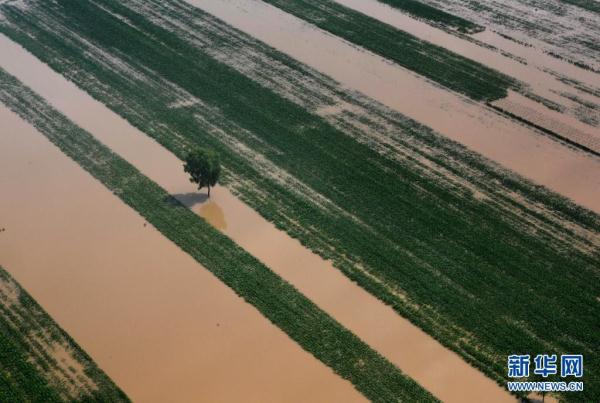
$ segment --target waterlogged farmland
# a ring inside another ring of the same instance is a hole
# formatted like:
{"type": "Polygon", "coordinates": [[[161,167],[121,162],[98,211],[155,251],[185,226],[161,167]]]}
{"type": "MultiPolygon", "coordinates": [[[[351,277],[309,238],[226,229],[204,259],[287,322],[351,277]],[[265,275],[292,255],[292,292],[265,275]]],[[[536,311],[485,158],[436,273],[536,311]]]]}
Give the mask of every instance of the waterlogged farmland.
{"type": "Polygon", "coordinates": [[[60,402],[75,401],[101,402],[105,401],[118,402],[129,402],[128,398],[96,365],[91,359],[52,319],[10,275],[7,271],[0,267],[0,354],[1,361],[0,382],[0,400],[5,402],[20,401],[60,402]]]}
{"type": "Polygon", "coordinates": [[[489,101],[505,97],[507,88],[516,88],[520,85],[509,77],[440,47],[421,40],[408,33],[395,28],[329,0],[322,1],[312,0],[287,1],[279,0],[267,0],[265,1],[318,27],[386,58],[404,67],[428,78],[446,87],[475,99],[489,101]]]}
{"type": "MultiPolygon", "coordinates": [[[[251,0],[237,0],[227,4],[216,0],[188,1],[224,21],[286,54],[339,81],[342,88],[355,89],[395,111],[401,112],[511,170],[555,191],[596,212],[600,211],[600,180],[593,173],[600,169],[600,160],[590,158],[556,141],[556,137],[549,137],[514,119],[510,119],[484,104],[474,102],[450,91],[445,91],[432,83],[388,61],[305,23],[295,17],[267,4],[251,0]]],[[[329,120],[351,111],[352,106],[337,102],[333,108],[330,104],[313,112],[329,120]]],[[[455,43],[447,39],[458,38],[436,29],[436,35],[428,36],[429,40],[444,40],[445,46],[453,45],[452,50],[465,49],[465,41],[455,43]]],[[[226,58],[234,68],[241,65],[244,71],[260,69],[255,63],[239,62],[235,52],[226,58]]],[[[430,31],[435,29],[428,25],[405,17],[403,23],[410,20],[430,31]]],[[[549,82],[535,72],[536,82],[549,82]]],[[[352,3],[353,8],[359,4],[354,0],[343,0],[345,4],[352,3]]],[[[485,60],[495,60],[494,53],[490,52],[485,60]]],[[[477,51],[468,56],[485,56],[477,51]]],[[[370,8],[361,8],[366,13],[370,8]]]]}
{"type": "Polygon", "coordinates": [[[415,18],[424,20],[433,25],[448,29],[456,30],[463,33],[474,33],[483,31],[485,27],[476,24],[468,20],[448,13],[436,8],[415,0],[382,0],[382,2],[409,14],[415,18]]]}
{"type": "Polygon", "coordinates": [[[329,366],[339,375],[351,381],[359,391],[371,400],[385,402],[400,398],[423,401],[437,401],[434,397],[404,375],[394,366],[330,317],[287,283],[208,224],[149,179],[58,112],[4,71],[0,69],[0,100],[35,127],[64,152],[176,244],[233,289],[239,295],[255,307],[305,349],[329,366]]]}
{"type": "MultiPolygon", "coordinates": [[[[4,190],[0,202],[0,255],[3,263],[37,301],[77,342],[109,377],[134,401],[157,403],[168,401],[186,401],[197,395],[208,401],[240,401],[262,403],[266,401],[305,402],[330,402],[339,399],[345,402],[362,402],[366,400],[352,385],[308,353],[217,278],[158,231],[93,177],[66,156],[42,134],[4,106],[0,104],[0,187],[4,190]],[[236,379],[236,388],[231,387],[231,378],[236,379]]],[[[53,93],[68,98],[67,103],[80,110],[98,111],[62,87],[53,93]]],[[[35,63],[20,61],[43,83],[55,83],[56,79],[34,70],[35,63]]],[[[99,112],[97,117],[108,124],[108,132],[123,133],[119,125],[99,112]]],[[[181,175],[181,164],[177,163],[176,170],[181,175]]],[[[148,148],[140,147],[148,157],[148,148]]],[[[85,116],[88,124],[95,120],[85,116]]]]}
{"type": "MultiPolygon", "coordinates": [[[[545,120],[554,120],[548,116],[556,112],[562,113],[560,121],[574,118],[580,121],[576,125],[584,128],[583,132],[595,132],[600,118],[600,99],[598,89],[598,74],[562,59],[551,56],[543,46],[536,42],[532,43],[510,40],[505,35],[491,29],[471,35],[463,34],[457,31],[429,25],[408,15],[400,8],[392,8],[386,4],[371,0],[367,1],[355,0],[336,0],[338,3],[416,36],[422,40],[428,41],[514,78],[523,84],[519,89],[520,93],[539,105],[544,110],[545,120]]],[[[571,138],[569,131],[551,130],[550,136],[571,138]]],[[[529,122],[526,114],[513,110],[512,112],[525,122],[529,122]]],[[[546,25],[553,25],[549,20],[546,25]]]]}
{"type": "MultiPolygon", "coordinates": [[[[515,401],[508,393],[452,352],[346,277],[329,262],[316,255],[254,211],[224,187],[218,186],[208,199],[206,193],[200,193],[181,168],[183,162],[163,147],[48,67],[14,43],[0,37],[0,50],[10,58],[1,65],[67,117],[132,164],[141,172],[206,220],[292,285],[330,315],[442,401],[476,400],[483,395],[491,402],[515,401]]],[[[342,395],[344,389],[335,386],[344,381],[333,382],[334,374],[327,378],[301,361],[291,359],[289,351],[280,351],[274,341],[266,338],[264,328],[260,338],[252,333],[251,320],[238,309],[226,309],[227,313],[236,312],[236,323],[241,316],[247,320],[235,326],[244,329],[243,338],[264,340],[261,344],[252,343],[242,357],[267,344],[269,354],[288,364],[286,370],[274,375],[265,364],[255,363],[263,369],[258,373],[237,363],[234,368],[241,373],[247,371],[259,380],[246,375],[243,380],[257,388],[247,387],[237,382],[246,401],[254,401],[249,392],[263,391],[276,397],[279,390],[287,390],[302,401],[307,392],[298,395],[294,391],[305,390],[325,401],[338,400],[349,402],[353,399],[342,395]],[[260,378],[273,379],[266,391],[260,378]],[[327,398],[328,391],[336,394],[336,399],[327,398]],[[318,385],[309,385],[310,380],[318,385]]],[[[183,340],[176,343],[178,352],[189,350],[184,340],[197,339],[194,323],[210,321],[206,312],[228,322],[226,315],[211,302],[209,308],[200,310],[189,325],[192,329],[183,340]]],[[[183,286],[175,274],[183,271],[180,263],[173,263],[179,269],[168,276],[169,281],[177,283],[177,298],[169,297],[171,306],[198,307],[197,303],[180,301],[184,295],[180,289],[210,288],[205,280],[200,288],[196,282],[186,281],[183,286]]],[[[203,375],[204,383],[198,385],[204,396],[223,396],[226,392],[218,386],[227,382],[212,370],[210,379],[203,375]]],[[[237,356],[240,346],[228,347],[222,366],[231,371],[228,358],[237,356]]],[[[211,340],[210,334],[202,334],[202,350],[216,349],[206,342],[211,340]]],[[[144,253],[150,263],[166,253],[151,247],[154,257],[144,253]]],[[[197,389],[184,385],[176,390],[183,395],[197,389]]],[[[28,156],[2,146],[6,155],[28,156]]],[[[182,365],[176,368],[184,374],[188,371],[200,372],[182,365]]],[[[225,334],[220,333],[217,343],[229,343],[225,334]]],[[[163,376],[163,391],[173,382],[163,376]]],[[[152,287],[154,282],[142,281],[144,288],[152,287]]],[[[121,348],[119,356],[130,350],[129,346],[121,348]]],[[[212,362],[202,360],[202,367],[211,366],[212,362]]],[[[124,218],[109,214],[118,223],[124,218]]],[[[273,362],[262,351],[262,360],[273,362]]],[[[36,222],[32,214],[24,212],[25,216],[36,222]]],[[[47,179],[38,176],[36,180],[46,183],[47,179]]],[[[130,388],[126,391],[137,401],[130,388]]],[[[124,243],[112,237],[118,246],[124,243]]],[[[291,401],[291,397],[273,399],[291,401]]],[[[14,165],[2,158],[4,165],[14,165]]],[[[120,257],[119,261],[128,261],[128,257],[120,257]]],[[[174,261],[173,256],[160,259],[174,261]]],[[[98,220],[108,221],[105,214],[98,220]]],[[[175,376],[172,368],[167,374],[175,376]]],[[[47,184],[51,188],[56,188],[56,184],[47,184]]],[[[45,166],[44,176],[50,171],[45,166]]],[[[208,293],[200,291],[198,297],[208,293]]],[[[16,214],[7,211],[11,218],[16,214]]],[[[70,208],[63,203],[65,210],[70,208]]]]}
{"type": "Polygon", "coordinates": [[[456,1],[424,0],[422,2],[449,13],[472,21],[499,33],[515,42],[538,47],[554,57],[598,71],[600,67],[600,46],[598,40],[600,16],[598,2],[594,0],[512,0],[500,2],[489,0],[460,0],[456,1]]]}
{"type": "MultiPolygon", "coordinates": [[[[504,387],[506,356],[515,352],[598,355],[600,224],[598,210],[590,211],[503,168],[409,118],[341,85],[183,1],[99,1],[9,2],[0,5],[0,31],[181,158],[194,146],[210,147],[221,155],[225,186],[264,217],[332,263],[336,268],[504,387]]],[[[401,395],[410,400],[432,397],[263,266],[178,203],[164,203],[168,195],[72,125],[22,88],[7,91],[4,101],[37,127],[178,245],[191,254],[305,348],[355,385],[367,398],[384,401],[401,395]],[[227,258],[214,256],[198,244],[211,245],[227,258]],[[312,312],[303,322],[289,312],[312,312]],[[91,149],[102,157],[103,164],[88,156],[91,149]],[[236,272],[229,265],[241,265],[252,270],[236,272]],[[81,150],[69,144],[82,138],[81,150]],[[65,135],[58,138],[53,132],[58,126],[65,135]]],[[[517,81],[471,60],[424,41],[333,2],[267,2],[437,82],[440,94],[451,89],[479,101],[493,101],[505,97],[508,89],[522,90],[517,81]],[[374,49],[376,33],[387,46],[374,49]]],[[[566,401],[597,400],[599,365],[588,359],[584,376],[585,392],[560,395],[566,401]]]]}

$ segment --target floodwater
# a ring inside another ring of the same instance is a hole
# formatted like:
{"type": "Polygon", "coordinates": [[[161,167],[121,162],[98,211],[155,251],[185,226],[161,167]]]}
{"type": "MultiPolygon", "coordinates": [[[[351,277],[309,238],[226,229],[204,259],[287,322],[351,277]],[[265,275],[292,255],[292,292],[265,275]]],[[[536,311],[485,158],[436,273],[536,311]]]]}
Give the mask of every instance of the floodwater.
{"type": "MultiPolygon", "coordinates": [[[[276,8],[256,0],[187,0],[192,4],[210,13],[231,25],[331,77],[346,87],[356,90],[424,124],[509,169],[568,198],[600,214],[600,160],[581,151],[571,149],[552,139],[509,119],[488,107],[446,90],[416,74],[321,30],[276,8]]],[[[462,40],[460,46],[472,46],[469,42],[462,40]]]]}
{"type": "MultiPolygon", "coordinates": [[[[227,229],[227,222],[225,218],[225,214],[222,208],[217,203],[212,200],[206,200],[202,205],[199,210],[199,214],[207,220],[211,225],[220,230],[223,231],[227,229]]],[[[193,201],[191,205],[195,204],[193,201]]]]}
{"type": "Polygon", "coordinates": [[[149,402],[359,402],[365,400],[352,386],[308,353],[205,269],[156,230],[48,141],[44,136],[0,104],[0,228],[0,262],[55,320],[135,402],[149,402]]]}
{"type": "Polygon", "coordinates": [[[351,281],[329,263],[305,248],[297,241],[275,227],[235,197],[225,188],[218,186],[212,190],[210,201],[189,182],[182,168],[182,162],[161,146],[28,54],[0,36],[0,49],[10,51],[10,62],[0,62],[2,66],[47,99],[67,116],[87,130],[157,183],[234,240],[238,244],[292,284],[315,303],[439,398],[449,402],[477,401],[483,398],[491,402],[509,402],[515,399],[489,379],[462,360],[458,355],[445,348],[428,335],[351,281]]]}

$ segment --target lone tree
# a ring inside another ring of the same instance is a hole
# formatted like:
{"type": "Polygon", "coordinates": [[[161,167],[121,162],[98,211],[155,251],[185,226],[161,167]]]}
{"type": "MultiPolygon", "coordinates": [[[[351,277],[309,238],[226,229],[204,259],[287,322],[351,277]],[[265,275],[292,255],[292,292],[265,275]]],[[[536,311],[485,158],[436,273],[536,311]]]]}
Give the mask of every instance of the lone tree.
{"type": "Polygon", "coordinates": [[[219,178],[220,172],[220,163],[219,156],[211,150],[200,148],[196,148],[187,155],[183,170],[190,175],[190,182],[198,184],[198,190],[204,187],[208,187],[208,196],[210,199],[210,190],[211,186],[215,186],[219,178]]]}

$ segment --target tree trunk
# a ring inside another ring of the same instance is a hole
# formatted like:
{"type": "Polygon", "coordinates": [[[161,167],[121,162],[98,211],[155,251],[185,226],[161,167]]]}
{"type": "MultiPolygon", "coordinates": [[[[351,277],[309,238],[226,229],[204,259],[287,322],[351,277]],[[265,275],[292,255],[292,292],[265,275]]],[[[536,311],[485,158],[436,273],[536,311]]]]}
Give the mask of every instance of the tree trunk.
{"type": "Polygon", "coordinates": [[[211,189],[209,184],[208,187],[208,198],[210,198],[210,189],[211,189]]]}

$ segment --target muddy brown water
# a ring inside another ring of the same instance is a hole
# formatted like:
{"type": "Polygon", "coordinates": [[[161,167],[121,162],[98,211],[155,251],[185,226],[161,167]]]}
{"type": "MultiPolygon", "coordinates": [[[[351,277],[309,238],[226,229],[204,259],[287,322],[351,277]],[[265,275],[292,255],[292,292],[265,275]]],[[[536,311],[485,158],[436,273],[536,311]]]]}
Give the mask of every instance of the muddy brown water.
{"type": "Polygon", "coordinates": [[[304,350],[209,272],[144,221],[141,217],[63,154],[42,135],[0,104],[0,225],[6,230],[0,233],[0,262],[57,322],[135,402],[361,402],[365,400],[352,386],[304,350]]]}
{"type": "MultiPolygon", "coordinates": [[[[331,77],[347,87],[358,91],[428,126],[490,159],[600,214],[600,159],[571,148],[507,118],[488,107],[446,90],[423,78],[376,55],[352,45],[276,8],[259,1],[251,0],[187,0],[192,4],[218,17],[231,25],[331,77]]],[[[470,46],[469,42],[463,41],[456,46],[470,46]]],[[[449,34],[445,39],[452,41],[449,34]]]]}
{"type": "MultiPolygon", "coordinates": [[[[183,202],[297,288],[320,307],[395,364],[407,374],[444,401],[454,402],[486,400],[492,402],[514,401],[513,397],[450,351],[347,278],[329,263],[305,248],[298,242],[276,228],[224,188],[218,186],[212,190],[210,202],[190,183],[182,169],[182,162],[161,146],[44,65],[22,49],[0,36],[0,49],[10,51],[10,61],[0,61],[2,66],[48,100],[66,115],[134,165],[141,171],[183,202]]],[[[165,263],[168,257],[160,257],[165,263]]],[[[178,362],[172,361],[173,369],[178,362]]],[[[177,291],[173,284],[172,291],[177,291]]]]}

